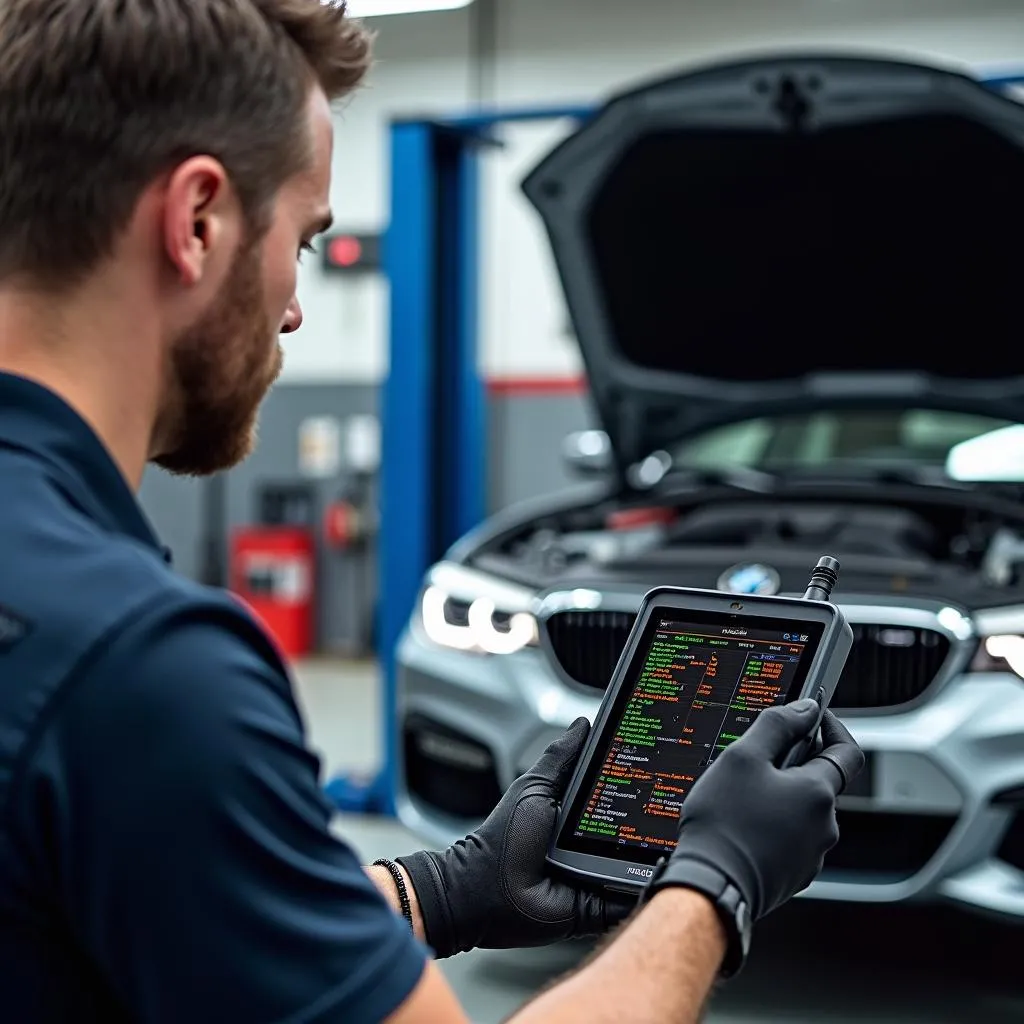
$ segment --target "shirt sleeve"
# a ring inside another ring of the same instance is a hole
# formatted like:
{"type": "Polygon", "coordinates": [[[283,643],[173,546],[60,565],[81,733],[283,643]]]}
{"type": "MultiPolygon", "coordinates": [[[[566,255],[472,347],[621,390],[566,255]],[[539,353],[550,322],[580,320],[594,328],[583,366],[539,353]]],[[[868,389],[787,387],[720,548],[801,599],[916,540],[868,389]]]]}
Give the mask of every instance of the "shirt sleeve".
{"type": "Polygon", "coordinates": [[[124,630],[79,679],[47,730],[30,767],[27,786],[35,846],[77,940],[130,1016],[147,1024],[222,1023],[359,1024],[382,1021],[405,1001],[424,971],[427,953],[370,882],[353,851],[330,832],[331,808],[319,786],[319,760],[308,750],[289,681],[276,655],[246,614],[226,601],[151,615],[124,630]]]}

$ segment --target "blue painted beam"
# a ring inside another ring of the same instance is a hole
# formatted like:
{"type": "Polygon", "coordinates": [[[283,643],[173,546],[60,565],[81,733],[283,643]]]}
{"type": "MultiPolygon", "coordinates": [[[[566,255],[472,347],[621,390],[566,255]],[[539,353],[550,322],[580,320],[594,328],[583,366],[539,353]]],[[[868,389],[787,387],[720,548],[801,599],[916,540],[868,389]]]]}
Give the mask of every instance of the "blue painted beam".
{"type": "Polygon", "coordinates": [[[451,274],[450,287],[441,290],[445,306],[440,373],[449,388],[450,414],[440,450],[440,476],[445,482],[445,506],[440,524],[439,555],[466,533],[480,524],[486,515],[486,449],[487,429],[485,392],[479,364],[480,252],[479,146],[461,141],[447,155],[445,170],[447,191],[443,211],[452,246],[449,255],[451,274]]]}
{"type": "Polygon", "coordinates": [[[379,592],[387,598],[378,602],[378,650],[382,679],[381,709],[384,738],[383,762],[379,776],[371,782],[341,778],[328,782],[326,793],[342,811],[393,814],[398,757],[395,649],[416,602],[424,569],[435,556],[434,526],[428,500],[433,488],[433,428],[435,416],[435,392],[438,267],[433,257],[439,232],[436,199],[437,168],[434,153],[434,126],[424,123],[394,124],[391,133],[391,219],[386,238],[385,263],[390,286],[390,366],[381,391],[382,462],[380,479],[379,592]]]}
{"type": "Polygon", "coordinates": [[[387,598],[379,602],[379,651],[383,681],[382,722],[385,735],[381,785],[376,802],[384,813],[393,814],[397,764],[397,689],[395,685],[395,651],[418,597],[424,567],[434,555],[432,518],[424,504],[433,487],[432,429],[435,413],[433,381],[435,375],[438,268],[431,256],[436,246],[439,226],[436,205],[437,170],[434,155],[434,129],[428,124],[394,125],[391,134],[391,221],[387,236],[387,268],[390,291],[390,364],[382,392],[382,446],[380,530],[379,561],[379,593],[387,598]]]}
{"type": "MultiPolygon", "coordinates": [[[[586,120],[595,114],[599,108],[593,105],[481,109],[468,114],[444,115],[431,115],[426,121],[452,129],[466,132],[483,131],[491,127],[506,123],[567,119],[578,120],[586,120]]],[[[410,118],[395,123],[423,123],[415,119],[410,118]]]]}

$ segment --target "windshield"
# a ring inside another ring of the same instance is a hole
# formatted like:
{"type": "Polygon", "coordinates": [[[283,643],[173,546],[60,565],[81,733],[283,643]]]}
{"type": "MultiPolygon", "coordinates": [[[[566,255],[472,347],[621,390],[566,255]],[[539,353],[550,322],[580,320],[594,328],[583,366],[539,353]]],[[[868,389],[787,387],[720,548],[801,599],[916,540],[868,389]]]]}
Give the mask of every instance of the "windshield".
{"type": "Polygon", "coordinates": [[[837,411],[755,419],[717,428],[681,443],[669,451],[676,469],[719,470],[734,467],[774,472],[841,468],[932,467],[945,471],[952,450],[963,443],[1012,425],[1008,421],[987,417],[922,409],[887,411],[837,411]]]}

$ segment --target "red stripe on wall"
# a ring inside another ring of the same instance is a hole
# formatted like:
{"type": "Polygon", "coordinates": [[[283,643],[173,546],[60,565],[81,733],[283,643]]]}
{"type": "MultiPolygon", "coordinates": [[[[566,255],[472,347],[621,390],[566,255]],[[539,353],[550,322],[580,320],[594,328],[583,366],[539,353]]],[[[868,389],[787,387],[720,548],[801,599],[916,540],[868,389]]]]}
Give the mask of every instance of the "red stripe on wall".
{"type": "Polygon", "coordinates": [[[488,380],[486,385],[489,393],[495,396],[516,396],[574,394],[580,394],[586,391],[587,385],[585,377],[529,377],[513,378],[509,377],[495,378],[488,380]]]}

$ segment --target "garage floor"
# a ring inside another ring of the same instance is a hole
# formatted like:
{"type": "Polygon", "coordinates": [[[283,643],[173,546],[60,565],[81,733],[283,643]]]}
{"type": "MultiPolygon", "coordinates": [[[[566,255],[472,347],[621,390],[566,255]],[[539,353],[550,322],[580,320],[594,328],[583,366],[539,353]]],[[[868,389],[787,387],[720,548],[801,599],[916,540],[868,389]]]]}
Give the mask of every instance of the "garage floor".
{"type": "MultiPolygon", "coordinates": [[[[856,908],[796,901],[758,926],[751,960],[743,975],[715,996],[708,1019],[713,1024],[754,1024],[758,1022],[878,1024],[1024,1024],[1024,972],[1021,968],[1024,929],[1010,928],[947,909],[856,908]]],[[[298,669],[299,696],[308,720],[311,744],[323,755],[325,773],[371,771],[378,762],[378,680],[374,665],[323,661],[307,663],[298,669]]],[[[442,964],[474,1024],[498,1024],[542,986],[571,967],[582,951],[569,946],[560,949],[511,953],[478,951],[442,964]]],[[[393,821],[342,816],[337,828],[367,862],[382,855],[394,856],[418,847],[417,839],[393,821]]]]}

